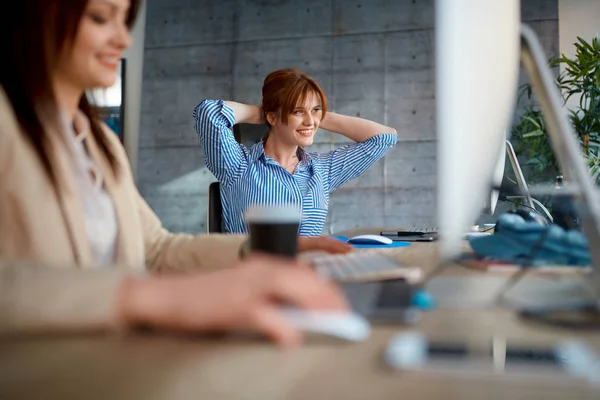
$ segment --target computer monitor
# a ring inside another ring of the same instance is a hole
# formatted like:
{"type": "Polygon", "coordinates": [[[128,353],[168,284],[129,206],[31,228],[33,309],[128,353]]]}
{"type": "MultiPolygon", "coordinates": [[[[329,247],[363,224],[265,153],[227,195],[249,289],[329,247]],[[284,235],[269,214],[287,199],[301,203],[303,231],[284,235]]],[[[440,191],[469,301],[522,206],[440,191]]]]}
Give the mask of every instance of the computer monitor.
{"type": "Polygon", "coordinates": [[[435,40],[436,52],[436,113],[438,156],[438,202],[439,254],[442,259],[452,259],[461,253],[463,235],[479,216],[492,187],[494,171],[498,164],[499,150],[504,148],[505,134],[513,115],[518,87],[520,44],[520,4],[518,0],[489,1],[473,0],[437,0],[435,40]]]}
{"type": "Polygon", "coordinates": [[[492,187],[494,169],[497,164],[497,152],[505,143],[505,132],[510,126],[515,105],[520,63],[524,65],[544,118],[549,138],[563,174],[570,178],[569,191],[574,195],[582,228],[590,244],[592,271],[587,281],[600,302],[600,193],[592,180],[566,112],[553,75],[548,66],[547,58],[534,31],[520,22],[520,0],[487,1],[475,0],[436,0],[436,92],[438,151],[438,214],[440,263],[445,264],[461,254],[463,233],[480,213],[480,207],[492,187]]]}

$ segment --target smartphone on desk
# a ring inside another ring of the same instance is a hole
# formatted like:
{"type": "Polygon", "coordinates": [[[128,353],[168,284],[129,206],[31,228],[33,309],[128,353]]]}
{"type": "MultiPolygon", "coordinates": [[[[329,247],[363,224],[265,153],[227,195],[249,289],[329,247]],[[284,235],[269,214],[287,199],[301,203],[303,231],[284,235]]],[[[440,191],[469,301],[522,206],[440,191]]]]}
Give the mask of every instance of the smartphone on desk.
{"type": "Polygon", "coordinates": [[[599,360],[591,347],[578,340],[567,339],[552,346],[513,345],[504,339],[498,339],[487,349],[472,348],[464,341],[432,341],[422,333],[414,331],[399,333],[390,340],[384,354],[384,361],[387,367],[407,371],[426,371],[451,374],[464,373],[475,376],[486,374],[490,376],[519,379],[541,379],[545,380],[574,379],[584,384],[595,379],[595,375],[586,372],[599,360]]]}
{"type": "Polygon", "coordinates": [[[419,242],[434,242],[437,238],[437,233],[416,232],[400,231],[381,231],[380,235],[388,238],[394,241],[419,242]]]}

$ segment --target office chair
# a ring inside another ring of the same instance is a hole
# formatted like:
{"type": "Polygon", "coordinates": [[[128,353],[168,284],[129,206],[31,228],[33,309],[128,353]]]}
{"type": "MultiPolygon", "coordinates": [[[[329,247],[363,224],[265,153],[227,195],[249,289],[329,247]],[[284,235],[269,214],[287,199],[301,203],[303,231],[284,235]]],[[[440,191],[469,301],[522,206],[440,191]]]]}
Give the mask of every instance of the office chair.
{"type": "MultiPolygon", "coordinates": [[[[220,195],[220,186],[219,182],[213,182],[209,185],[208,196],[207,223],[207,233],[225,233],[223,222],[221,198],[220,195]]],[[[242,138],[245,138],[246,145],[250,146],[252,144],[259,142],[268,130],[267,126],[248,124],[243,124],[243,133],[241,124],[235,124],[232,128],[235,140],[242,145],[242,138]]]]}
{"type": "Polygon", "coordinates": [[[224,231],[223,227],[222,208],[220,193],[220,186],[219,182],[212,182],[209,186],[208,195],[207,218],[207,233],[223,233],[224,231]]]}

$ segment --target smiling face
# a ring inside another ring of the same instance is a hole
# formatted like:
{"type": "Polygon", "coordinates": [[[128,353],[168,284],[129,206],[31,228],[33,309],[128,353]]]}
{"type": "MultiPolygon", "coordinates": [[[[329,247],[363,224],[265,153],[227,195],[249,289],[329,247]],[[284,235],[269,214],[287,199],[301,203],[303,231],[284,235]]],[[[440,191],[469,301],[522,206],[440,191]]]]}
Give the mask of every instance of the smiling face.
{"type": "Polygon", "coordinates": [[[56,79],[75,88],[83,90],[100,87],[104,88],[112,86],[116,82],[119,63],[123,52],[131,43],[131,36],[126,22],[130,4],[129,0],[89,0],[78,28],[77,34],[70,49],[64,53],[60,59],[56,72],[56,79]]]}
{"type": "Polygon", "coordinates": [[[271,133],[272,137],[276,137],[278,141],[282,142],[288,145],[293,145],[302,147],[309,146],[313,143],[315,133],[322,119],[322,107],[320,97],[313,92],[309,92],[305,99],[298,102],[291,113],[287,117],[287,123],[284,123],[281,118],[277,118],[273,113],[266,116],[271,126],[271,133]]]}
{"type": "Polygon", "coordinates": [[[269,133],[262,139],[266,144],[271,136],[279,144],[287,146],[308,146],[312,144],[315,133],[322,119],[326,117],[327,107],[327,100],[326,95],[315,80],[301,70],[288,68],[274,71],[266,76],[262,90],[263,97],[262,108],[266,119],[270,128],[269,133]]]}

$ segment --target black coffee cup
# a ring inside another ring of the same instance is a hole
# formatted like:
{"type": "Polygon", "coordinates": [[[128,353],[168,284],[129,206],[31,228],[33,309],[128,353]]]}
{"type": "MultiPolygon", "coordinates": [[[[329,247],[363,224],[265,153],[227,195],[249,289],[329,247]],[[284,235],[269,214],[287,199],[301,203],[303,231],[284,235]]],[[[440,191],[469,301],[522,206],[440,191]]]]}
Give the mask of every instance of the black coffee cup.
{"type": "Polygon", "coordinates": [[[248,208],[245,213],[245,220],[250,233],[250,247],[252,251],[258,251],[286,257],[296,257],[298,249],[298,233],[301,220],[301,213],[300,209],[294,206],[272,205],[270,206],[253,206],[248,208]]]}

